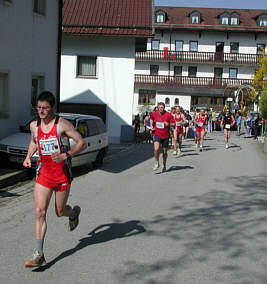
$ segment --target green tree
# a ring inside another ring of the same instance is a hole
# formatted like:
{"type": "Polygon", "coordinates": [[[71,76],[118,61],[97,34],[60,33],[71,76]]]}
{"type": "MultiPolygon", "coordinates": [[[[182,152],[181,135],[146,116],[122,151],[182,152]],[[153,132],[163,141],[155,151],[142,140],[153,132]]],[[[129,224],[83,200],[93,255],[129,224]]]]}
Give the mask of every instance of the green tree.
{"type": "Polygon", "coordinates": [[[259,106],[260,112],[263,118],[266,119],[267,119],[267,89],[266,89],[262,91],[260,97],[259,106]]]}
{"type": "Polygon", "coordinates": [[[261,92],[265,89],[267,89],[267,79],[266,81],[267,73],[267,55],[266,55],[264,50],[263,49],[263,54],[259,61],[254,77],[253,82],[252,84],[255,90],[259,95],[259,97],[261,96],[261,92]]]}

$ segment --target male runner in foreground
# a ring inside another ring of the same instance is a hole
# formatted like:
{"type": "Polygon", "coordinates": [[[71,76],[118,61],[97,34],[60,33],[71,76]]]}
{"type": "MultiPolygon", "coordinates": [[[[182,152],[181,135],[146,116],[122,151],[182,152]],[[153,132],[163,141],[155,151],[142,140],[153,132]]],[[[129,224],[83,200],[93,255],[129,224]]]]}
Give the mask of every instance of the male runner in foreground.
{"type": "Polygon", "coordinates": [[[153,168],[154,171],[158,169],[160,165],[159,164],[159,155],[160,145],[162,146],[163,158],[163,165],[162,172],[165,172],[166,170],[167,153],[170,133],[169,132],[170,126],[174,127],[175,123],[173,118],[171,114],[170,113],[165,111],[165,105],[163,102],[159,102],[161,103],[158,103],[158,111],[155,111],[151,114],[150,119],[150,126],[153,132],[154,150],[155,164],[153,168]]]}
{"type": "Polygon", "coordinates": [[[67,225],[69,231],[75,230],[79,222],[80,206],[75,206],[72,208],[66,204],[68,199],[72,178],[71,176],[70,161],[73,156],[79,153],[87,147],[81,136],[74,128],[72,124],[68,121],[55,115],[55,99],[52,93],[45,91],[40,94],[37,100],[37,108],[39,119],[30,123],[31,139],[28,148],[28,152],[23,164],[24,167],[31,168],[31,157],[38,150],[40,159],[36,172],[36,181],[34,189],[35,215],[35,228],[36,248],[31,259],[25,262],[25,267],[38,267],[46,264],[43,249],[44,240],[47,228],[46,215],[50,200],[54,190],[55,194],[55,209],[58,217],[65,216],[70,218],[67,225]],[[76,143],[75,147],[65,152],[62,140],[64,137],[73,139],[76,143]]]}

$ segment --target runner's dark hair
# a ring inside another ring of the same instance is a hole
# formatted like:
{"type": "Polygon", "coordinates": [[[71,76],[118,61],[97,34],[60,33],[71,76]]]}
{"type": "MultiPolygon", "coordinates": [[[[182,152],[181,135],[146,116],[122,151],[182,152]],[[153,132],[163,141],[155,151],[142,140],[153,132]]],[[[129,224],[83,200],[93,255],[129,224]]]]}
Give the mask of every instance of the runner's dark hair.
{"type": "Polygon", "coordinates": [[[40,93],[37,99],[37,103],[39,101],[44,101],[48,102],[51,107],[53,107],[55,104],[55,98],[53,94],[51,92],[47,91],[44,91],[40,93]]]}

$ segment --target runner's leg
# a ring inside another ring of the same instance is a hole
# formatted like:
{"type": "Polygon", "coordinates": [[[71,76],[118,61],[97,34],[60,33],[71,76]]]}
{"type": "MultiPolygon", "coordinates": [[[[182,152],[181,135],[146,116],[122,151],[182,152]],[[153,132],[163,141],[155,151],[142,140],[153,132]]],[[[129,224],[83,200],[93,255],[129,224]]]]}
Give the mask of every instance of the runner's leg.
{"type": "Polygon", "coordinates": [[[63,191],[56,191],[55,194],[55,210],[58,217],[66,216],[67,217],[71,216],[72,210],[71,206],[67,205],[66,205],[68,198],[70,190],[70,188],[67,189],[63,191]]]}
{"type": "Polygon", "coordinates": [[[177,134],[178,136],[176,128],[173,132],[173,146],[174,150],[173,154],[176,155],[177,153],[177,134]]]}
{"type": "Polygon", "coordinates": [[[35,238],[38,239],[44,239],[46,232],[47,228],[46,217],[47,209],[49,205],[53,191],[52,190],[41,185],[37,183],[35,185],[34,191],[35,211],[35,238]]]}

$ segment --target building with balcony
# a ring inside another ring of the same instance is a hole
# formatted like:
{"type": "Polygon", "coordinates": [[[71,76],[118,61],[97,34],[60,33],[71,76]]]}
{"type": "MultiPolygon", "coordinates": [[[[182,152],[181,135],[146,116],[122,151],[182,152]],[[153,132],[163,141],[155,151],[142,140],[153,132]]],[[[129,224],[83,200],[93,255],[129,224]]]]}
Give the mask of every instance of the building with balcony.
{"type": "Polygon", "coordinates": [[[59,47],[59,23],[61,7],[61,0],[33,0],[35,1],[23,0],[18,1],[12,0],[0,0],[0,130],[0,139],[6,136],[18,131],[20,125],[31,119],[32,115],[35,111],[37,95],[44,90],[48,90],[52,92],[56,95],[59,88],[59,73],[58,64],[60,56],[59,47]]]}
{"type": "Polygon", "coordinates": [[[160,101],[165,102],[167,109],[174,105],[179,105],[188,110],[193,110],[198,106],[206,106],[220,111],[227,100],[235,101],[236,90],[243,85],[251,85],[258,61],[267,44],[267,10],[238,10],[210,8],[170,7],[156,6],[154,13],[155,37],[148,40],[146,48],[137,50],[135,57],[135,82],[133,112],[138,113],[139,107],[147,104],[153,107],[160,101]]]}

